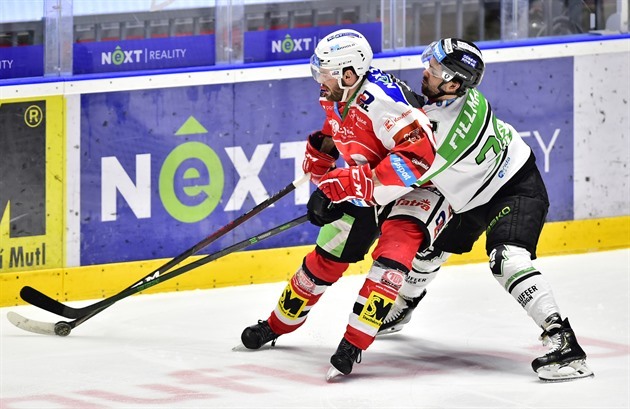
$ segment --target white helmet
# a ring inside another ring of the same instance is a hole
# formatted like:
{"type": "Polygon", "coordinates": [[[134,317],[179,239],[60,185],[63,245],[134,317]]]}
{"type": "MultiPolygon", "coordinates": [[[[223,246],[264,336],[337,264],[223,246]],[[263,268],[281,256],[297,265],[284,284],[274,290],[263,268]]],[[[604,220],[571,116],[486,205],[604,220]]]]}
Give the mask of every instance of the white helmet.
{"type": "Polygon", "coordinates": [[[370,45],[364,36],[360,33],[354,30],[348,29],[344,29],[333,32],[319,41],[311,58],[311,70],[314,79],[321,83],[327,78],[331,76],[336,79],[341,88],[348,88],[342,85],[343,68],[353,67],[355,73],[360,77],[364,76],[368,71],[372,61],[373,53],[370,45]]]}

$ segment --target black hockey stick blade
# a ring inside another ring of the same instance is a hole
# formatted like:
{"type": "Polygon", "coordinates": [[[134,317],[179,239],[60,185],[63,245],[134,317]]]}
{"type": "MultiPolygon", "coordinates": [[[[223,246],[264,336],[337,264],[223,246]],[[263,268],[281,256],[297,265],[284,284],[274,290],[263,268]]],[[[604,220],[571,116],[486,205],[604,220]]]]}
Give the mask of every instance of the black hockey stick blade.
{"type": "Polygon", "coordinates": [[[242,224],[294,190],[299,185],[309,180],[310,174],[304,174],[303,176],[295,180],[280,191],[208,236],[184,252],[169,261],[119,293],[88,306],[77,308],[70,307],[30,286],[24,286],[20,292],[21,298],[28,303],[55,314],[68,318],[75,319],[89,314],[93,311],[99,310],[102,306],[107,306],[125,297],[128,291],[135,288],[143,288],[146,283],[151,282],[189,257],[195,254],[229,232],[242,224]]]}
{"type": "Polygon", "coordinates": [[[58,315],[69,318],[76,318],[80,316],[80,309],[69,307],[30,286],[24,286],[20,291],[20,296],[24,301],[55,314],[58,315]]]}
{"type": "Polygon", "coordinates": [[[10,322],[17,327],[30,332],[45,335],[50,335],[67,336],[76,327],[104,310],[119,300],[126,297],[139,292],[187,272],[229,254],[243,249],[298,225],[302,224],[307,221],[307,216],[303,215],[286,223],[235,244],[164,274],[139,286],[130,287],[118,294],[119,298],[111,297],[103,301],[109,300],[109,304],[103,304],[97,309],[91,310],[90,312],[71,321],[61,321],[54,323],[31,320],[14,312],[7,313],[7,317],[10,322]]]}

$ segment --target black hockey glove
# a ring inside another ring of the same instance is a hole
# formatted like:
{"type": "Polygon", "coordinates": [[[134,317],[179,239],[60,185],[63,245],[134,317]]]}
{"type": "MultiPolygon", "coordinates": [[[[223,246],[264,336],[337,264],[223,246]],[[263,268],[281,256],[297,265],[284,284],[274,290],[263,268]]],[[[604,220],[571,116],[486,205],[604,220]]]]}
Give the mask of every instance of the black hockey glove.
{"type": "Polygon", "coordinates": [[[307,204],[307,217],[310,223],[320,227],[333,222],[341,218],[344,213],[341,209],[331,202],[331,201],[320,189],[316,189],[312,194],[307,204]]]}

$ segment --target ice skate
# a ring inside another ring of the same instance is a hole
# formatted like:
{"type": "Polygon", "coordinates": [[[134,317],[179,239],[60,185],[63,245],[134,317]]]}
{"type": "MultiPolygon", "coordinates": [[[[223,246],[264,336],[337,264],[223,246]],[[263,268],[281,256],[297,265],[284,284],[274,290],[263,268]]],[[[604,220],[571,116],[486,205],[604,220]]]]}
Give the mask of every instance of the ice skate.
{"type": "Polygon", "coordinates": [[[398,332],[410,321],[413,310],[417,307],[418,303],[423,299],[427,292],[425,288],[419,296],[412,299],[407,299],[401,296],[398,296],[380,328],[376,336],[398,332]]]}
{"type": "Polygon", "coordinates": [[[326,380],[329,381],[340,375],[347,375],[352,372],[353,364],[361,362],[361,354],[362,350],[349,342],[343,337],[335,353],[331,357],[330,362],[332,366],[328,371],[326,375],[326,380]]]}
{"type": "Polygon", "coordinates": [[[241,340],[244,346],[248,349],[259,349],[265,344],[271,341],[272,342],[271,346],[274,346],[279,335],[273,332],[266,320],[259,320],[257,324],[245,328],[241,335],[241,340]]]}
{"type": "Polygon", "coordinates": [[[584,351],[580,346],[570,325],[568,319],[561,320],[561,317],[557,314],[552,314],[546,321],[543,332],[540,337],[544,346],[550,346],[551,348],[549,352],[543,356],[536,358],[532,363],[532,367],[542,381],[551,382],[558,382],[594,376],[593,372],[586,366],[586,355],[584,351]]]}

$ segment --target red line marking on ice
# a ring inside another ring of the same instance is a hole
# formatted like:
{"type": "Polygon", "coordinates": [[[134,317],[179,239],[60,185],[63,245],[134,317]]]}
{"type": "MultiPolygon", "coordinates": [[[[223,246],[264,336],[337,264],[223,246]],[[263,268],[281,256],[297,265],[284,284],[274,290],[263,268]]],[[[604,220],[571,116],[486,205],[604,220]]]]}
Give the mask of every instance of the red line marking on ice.
{"type": "Polygon", "coordinates": [[[230,367],[241,370],[258,374],[284,379],[295,382],[313,385],[322,385],[326,384],[323,374],[321,377],[308,376],[294,372],[285,371],[269,367],[254,365],[236,365],[230,367]]]}
{"type": "Polygon", "coordinates": [[[181,396],[190,397],[190,399],[199,399],[216,398],[216,395],[213,394],[203,393],[193,390],[181,388],[175,386],[162,384],[147,384],[145,385],[139,385],[140,387],[157,391],[171,394],[181,396]]]}
{"type": "Polygon", "coordinates": [[[599,339],[584,337],[578,337],[578,342],[582,345],[604,348],[611,350],[611,352],[607,353],[598,353],[596,352],[591,354],[586,350],[587,356],[600,357],[614,357],[628,355],[630,354],[630,345],[617,343],[609,341],[606,341],[599,339]]]}
{"type": "Polygon", "coordinates": [[[88,390],[76,392],[77,393],[110,401],[126,403],[145,404],[154,404],[175,403],[192,400],[217,398],[214,394],[201,393],[191,390],[183,389],[167,385],[157,384],[151,384],[149,385],[137,385],[141,387],[158,391],[174,395],[160,398],[148,398],[138,397],[101,390],[88,390]]]}
{"type": "Polygon", "coordinates": [[[202,373],[205,370],[185,370],[183,371],[178,371],[170,373],[169,376],[175,377],[183,383],[188,384],[196,384],[209,385],[224,389],[227,389],[245,393],[263,393],[270,392],[269,390],[245,384],[235,381],[223,376],[213,376],[202,373]]]}
{"type": "Polygon", "coordinates": [[[63,396],[52,394],[43,394],[39,395],[33,395],[16,398],[0,398],[0,408],[5,409],[16,409],[23,406],[22,405],[16,406],[12,405],[28,402],[44,402],[48,405],[52,403],[59,405],[62,405],[61,408],[72,409],[104,409],[108,407],[105,406],[82,400],[70,398],[63,396]]]}

